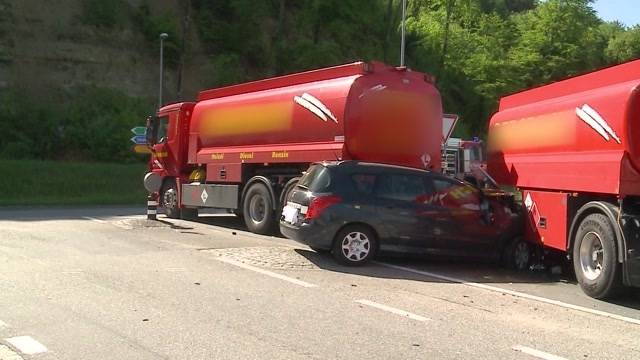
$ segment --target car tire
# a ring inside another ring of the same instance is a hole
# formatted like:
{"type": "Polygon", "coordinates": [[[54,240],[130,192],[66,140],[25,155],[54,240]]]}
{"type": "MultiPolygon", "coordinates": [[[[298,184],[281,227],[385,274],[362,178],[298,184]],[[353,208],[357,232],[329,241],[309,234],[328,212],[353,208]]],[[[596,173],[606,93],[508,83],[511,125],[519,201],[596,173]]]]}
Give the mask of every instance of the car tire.
{"type": "Polygon", "coordinates": [[[181,210],[178,203],[178,192],[176,183],[175,179],[167,179],[163,185],[160,194],[160,203],[162,208],[164,208],[165,214],[168,217],[174,219],[179,219],[181,216],[181,210]]]}
{"type": "Polygon", "coordinates": [[[378,243],[375,233],[368,227],[360,225],[348,225],[338,232],[334,240],[331,253],[336,260],[343,265],[354,266],[360,266],[371,260],[375,255],[377,251],[378,243]]]}
{"type": "Polygon", "coordinates": [[[532,262],[532,245],[520,237],[516,237],[504,248],[503,255],[503,263],[506,268],[517,271],[524,271],[528,270],[532,262]]]}
{"type": "Polygon", "coordinates": [[[622,287],[621,276],[621,267],[617,260],[617,249],[613,225],[605,215],[598,213],[587,215],[582,221],[576,233],[572,252],[574,272],[582,289],[588,296],[598,299],[615,297],[622,287]]]}
{"type": "Polygon", "coordinates": [[[275,220],[274,222],[275,213],[273,209],[273,202],[270,193],[265,185],[261,183],[254,183],[249,188],[245,196],[243,204],[243,217],[248,230],[254,233],[265,235],[271,234],[275,220]]]}

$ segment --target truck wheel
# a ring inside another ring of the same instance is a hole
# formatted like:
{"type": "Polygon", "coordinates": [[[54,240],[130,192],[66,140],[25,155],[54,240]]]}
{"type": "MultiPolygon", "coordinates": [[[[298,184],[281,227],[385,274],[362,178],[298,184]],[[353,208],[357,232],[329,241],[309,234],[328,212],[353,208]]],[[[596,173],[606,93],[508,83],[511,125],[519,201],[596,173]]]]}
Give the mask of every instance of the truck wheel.
{"type": "Polygon", "coordinates": [[[300,179],[300,177],[295,177],[287,182],[284,187],[282,193],[280,201],[281,205],[281,210],[286,205],[288,197],[291,192],[295,187],[300,179]]]}
{"type": "Polygon", "coordinates": [[[532,256],[531,245],[522,238],[520,237],[516,237],[507,245],[503,251],[503,263],[506,268],[518,271],[524,271],[528,269],[532,260],[532,256]]]}
{"type": "Polygon", "coordinates": [[[577,231],[573,247],[573,264],[576,277],[583,291],[591,297],[599,299],[615,296],[621,287],[621,270],[617,257],[614,229],[610,221],[605,215],[597,213],[586,216],[582,221],[577,231]]]}
{"type": "Polygon", "coordinates": [[[364,264],[373,258],[377,250],[377,239],[374,233],[367,227],[359,225],[349,225],[339,231],[334,240],[332,251],[332,255],[339,263],[350,266],[359,266],[364,264]]]}
{"type": "Polygon", "coordinates": [[[247,192],[244,199],[243,208],[244,219],[247,227],[251,232],[265,235],[271,233],[274,222],[275,214],[273,210],[273,202],[269,192],[265,185],[261,183],[254,183],[247,192]]]}
{"type": "Polygon", "coordinates": [[[177,219],[181,217],[181,211],[178,202],[178,196],[177,187],[176,183],[174,179],[168,179],[164,184],[161,190],[160,197],[160,202],[165,211],[166,216],[170,218],[177,219]]]}

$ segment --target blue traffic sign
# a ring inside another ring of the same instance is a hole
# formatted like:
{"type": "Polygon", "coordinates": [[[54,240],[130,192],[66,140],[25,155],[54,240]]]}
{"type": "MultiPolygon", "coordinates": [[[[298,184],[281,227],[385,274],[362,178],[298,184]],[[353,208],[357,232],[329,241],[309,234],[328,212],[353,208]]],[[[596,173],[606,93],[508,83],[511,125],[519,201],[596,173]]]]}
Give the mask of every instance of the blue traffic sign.
{"type": "Polygon", "coordinates": [[[146,136],[144,135],[136,135],[130,139],[133,143],[142,145],[147,143],[146,136]]]}

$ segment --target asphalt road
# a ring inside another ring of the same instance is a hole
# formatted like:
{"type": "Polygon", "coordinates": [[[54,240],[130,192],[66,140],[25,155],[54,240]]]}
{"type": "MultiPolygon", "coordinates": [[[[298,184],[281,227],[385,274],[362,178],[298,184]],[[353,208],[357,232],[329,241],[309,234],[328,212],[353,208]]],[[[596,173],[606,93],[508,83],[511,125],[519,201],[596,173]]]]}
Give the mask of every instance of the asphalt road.
{"type": "Polygon", "coordinates": [[[359,269],[336,265],[328,254],[318,254],[303,246],[282,238],[247,234],[237,217],[226,215],[203,216],[197,223],[164,219],[151,223],[142,216],[144,209],[110,207],[89,209],[9,209],[0,211],[0,360],[39,359],[359,359],[640,359],[640,296],[636,290],[612,304],[587,298],[570,277],[539,272],[520,274],[506,272],[490,264],[461,260],[385,258],[359,269]]]}

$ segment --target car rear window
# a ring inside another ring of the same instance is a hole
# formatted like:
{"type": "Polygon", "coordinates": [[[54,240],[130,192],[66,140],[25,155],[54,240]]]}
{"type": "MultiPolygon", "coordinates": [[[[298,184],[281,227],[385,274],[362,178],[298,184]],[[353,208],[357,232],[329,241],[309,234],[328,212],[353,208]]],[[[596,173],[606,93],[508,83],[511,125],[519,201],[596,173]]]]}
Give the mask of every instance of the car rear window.
{"type": "Polygon", "coordinates": [[[331,180],[330,170],[326,167],[318,164],[319,165],[312,165],[307,172],[303,176],[298,183],[298,185],[309,190],[313,192],[319,192],[326,191],[329,187],[331,180]]]}

